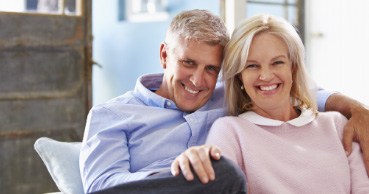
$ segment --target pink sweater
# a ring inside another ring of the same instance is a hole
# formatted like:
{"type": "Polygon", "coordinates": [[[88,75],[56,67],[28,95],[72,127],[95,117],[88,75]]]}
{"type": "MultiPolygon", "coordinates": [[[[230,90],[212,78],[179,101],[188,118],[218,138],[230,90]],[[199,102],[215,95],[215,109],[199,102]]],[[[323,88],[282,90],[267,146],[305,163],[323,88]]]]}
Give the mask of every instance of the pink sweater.
{"type": "Polygon", "coordinates": [[[310,110],[303,110],[302,114],[296,119],[286,122],[278,121],[262,117],[253,112],[247,112],[237,117],[222,117],[213,124],[206,143],[219,146],[223,156],[231,159],[239,165],[247,177],[247,186],[251,194],[272,194],[276,193],[285,194],[339,194],[360,193],[369,194],[369,181],[358,144],[354,143],[352,155],[346,157],[341,141],[343,128],[348,119],[336,112],[320,113],[315,119],[310,110]]]}

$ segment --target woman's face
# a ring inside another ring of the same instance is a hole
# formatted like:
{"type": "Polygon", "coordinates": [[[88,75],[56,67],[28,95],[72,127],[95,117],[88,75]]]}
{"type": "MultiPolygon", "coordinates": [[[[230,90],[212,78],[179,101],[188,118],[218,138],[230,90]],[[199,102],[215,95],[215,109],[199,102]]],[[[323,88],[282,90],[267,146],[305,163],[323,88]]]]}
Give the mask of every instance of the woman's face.
{"type": "Polygon", "coordinates": [[[277,36],[267,33],[262,33],[255,36],[250,47],[249,53],[245,68],[241,73],[241,78],[246,91],[253,103],[253,110],[258,113],[273,111],[282,111],[291,106],[290,99],[290,92],[292,85],[292,65],[288,53],[288,48],[285,42],[277,36]]]}

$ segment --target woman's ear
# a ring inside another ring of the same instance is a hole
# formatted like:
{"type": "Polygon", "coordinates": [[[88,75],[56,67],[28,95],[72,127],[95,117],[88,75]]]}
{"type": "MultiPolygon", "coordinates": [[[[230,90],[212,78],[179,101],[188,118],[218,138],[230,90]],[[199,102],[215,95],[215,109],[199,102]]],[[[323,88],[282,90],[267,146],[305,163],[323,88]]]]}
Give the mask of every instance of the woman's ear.
{"type": "Polygon", "coordinates": [[[298,66],[296,65],[298,64],[292,63],[291,68],[291,72],[294,74],[292,75],[296,74],[298,66]]]}
{"type": "Polygon", "coordinates": [[[237,76],[238,79],[242,86],[243,83],[242,80],[242,74],[240,73],[238,73],[237,76]]]}
{"type": "Polygon", "coordinates": [[[168,48],[166,44],[167,43],[162,42],[164,43],[161,43],[160,48],[160,62],[163,69],[167,69],[166,68],[167,54],[168,48]]]}

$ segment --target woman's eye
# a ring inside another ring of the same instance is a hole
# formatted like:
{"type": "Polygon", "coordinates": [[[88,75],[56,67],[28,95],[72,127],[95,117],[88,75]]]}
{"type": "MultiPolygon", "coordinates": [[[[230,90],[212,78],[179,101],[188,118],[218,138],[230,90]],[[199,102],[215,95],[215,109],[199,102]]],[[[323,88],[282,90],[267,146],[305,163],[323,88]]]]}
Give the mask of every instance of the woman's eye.
{"type": "Polygon", "coordinates": [[[249,64],[245,67],[248,68],[256,68],[258,66],[255,64],[249,64]]]}
{"type": "Polygon", "coordinates": [[[277,65],[280,64],[284,64],[284,61],[275,61],[273,64],[277,65]]]}

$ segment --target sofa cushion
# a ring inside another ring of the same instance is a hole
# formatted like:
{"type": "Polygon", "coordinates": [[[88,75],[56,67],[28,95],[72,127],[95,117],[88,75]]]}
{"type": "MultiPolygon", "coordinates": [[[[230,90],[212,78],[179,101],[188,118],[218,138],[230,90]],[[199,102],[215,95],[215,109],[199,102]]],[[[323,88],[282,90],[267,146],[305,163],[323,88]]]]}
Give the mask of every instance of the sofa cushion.
{"type": "Polygon", "coordinates": [[[34,147],[44,163],[53,180],[56,184],[58,188],[62,193],[67,194],[80,194],[84,193],[80,174],[79,165],[79,157],[81,142],[63,142],[57,141],[46,137],[42,137],[37,139],[34,145],[34,147]]]}

